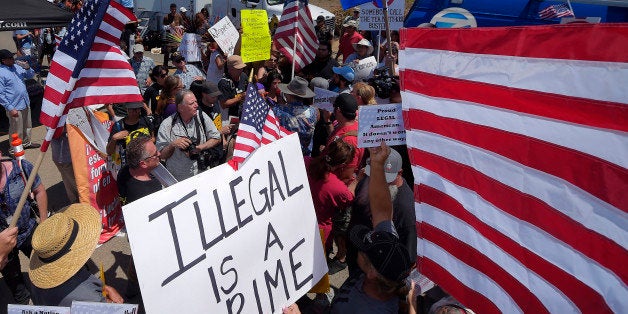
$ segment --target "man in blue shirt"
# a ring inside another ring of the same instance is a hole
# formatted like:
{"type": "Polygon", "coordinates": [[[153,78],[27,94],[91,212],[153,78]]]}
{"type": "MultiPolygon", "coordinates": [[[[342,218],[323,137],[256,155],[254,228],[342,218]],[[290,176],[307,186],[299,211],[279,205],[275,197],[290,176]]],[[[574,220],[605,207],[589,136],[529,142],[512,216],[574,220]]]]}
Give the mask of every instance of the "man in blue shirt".
{"type": "Polygon", "coordinates": [[[5,108],[7,117],[9,118],[9,130],[10,134],[17,133],[22,140],[24,148],[33,148],[41,146],[31,142],[31,132],[32,124],[31,120],[30,101],[24,80],[33,77],[35,73],[26,62],[19,62],[19,67],[16,63],[13,53],[3,48],[0,52],[0,104],[5,108]]]}

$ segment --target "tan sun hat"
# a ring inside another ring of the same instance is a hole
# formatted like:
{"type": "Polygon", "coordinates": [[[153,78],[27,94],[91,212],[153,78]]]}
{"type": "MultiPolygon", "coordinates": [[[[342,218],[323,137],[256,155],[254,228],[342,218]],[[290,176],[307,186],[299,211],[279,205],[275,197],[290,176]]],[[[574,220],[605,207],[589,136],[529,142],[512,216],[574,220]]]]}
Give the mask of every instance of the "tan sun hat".
{"type": "Polygon", "coordinates": [[[43,289],[48,289],[56,287],[65,282],[80,270],[91,256],[97,245],[102,226],[99,211],[87,204],[73,204],[42,222],[35,230],[32,237],[32,245],[33,251],[31,255],[29,275],[31,282],[36,286],[43,289]]]}

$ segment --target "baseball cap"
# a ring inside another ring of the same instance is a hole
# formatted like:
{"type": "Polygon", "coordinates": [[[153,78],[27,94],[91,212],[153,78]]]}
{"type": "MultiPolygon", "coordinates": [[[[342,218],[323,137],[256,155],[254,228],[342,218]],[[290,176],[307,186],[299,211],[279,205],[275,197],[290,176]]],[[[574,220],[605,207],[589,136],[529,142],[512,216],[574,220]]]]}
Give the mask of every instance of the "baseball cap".
{"type": "Polygon", "coordinates": [[[207,94],[211,96],[217,96],[222,95],[221,91],[218,88],[216,84],[211,82],[206,81],[202,84],[201,88],[201,92],[207,94]]]}
{"type": "Polygon", "coordinates": [[[242,60],[241,56],[237,55],[232,55],[227,58],[227,66],[233,68],[238,69],[242,69],[246,67],[246,65],[242,60]]]}
{"type": "Polygon", "coordinates": [[[0,52],[0,60],[3,59],[9,59],[13,58],[14,55],[15,54],[6,49],[1,49],[0,52]]]}
{"type": "MultiPolygon", "coordinates": [[[[388,157],[385,162],[384,166],[384,170],[387,183],[390,183],[395,180],[399,172],[402,168],[402,159],[400,154],[395,150],[391,149],[388,157]]],[[[370,177],[370,158],[367,158],[365,170],[365,174],[370,177]]]]}
{"type": "Polygon", "coordinates": [[[346,93],[342,93],[337,96],[333,104],[333,108],[339,108],[341,112],[346,118],[351,119],[355,119],[358,106],[357,102],[354,96],[350,94],[346,93]]]}
{"type": "Polygon", "coordinates": [[[171,3],[170,6],[170,8],[176,8],[176,4],[175,3],[171,3]]]}
{"type": "Polygon", "coordinates": [[[176,54],[172,56],[171,60],[175,63],[182,62],[180,61],[185,61],[185,59],[182,55],[178,54],[176,54]]]}
{"type": "Polygon", "coordinates": [[[180,10],[180,12],[184,12],[183,13],[187,12],[187,9],[185,7],[181,7],[180,10]]]}
{"type": "Polygon", "coordinates": [[[343,23],[343,27],[353,27],[357,29],[359,24],[357,20],[349,19],[351,20],[347,21],[344,25],[343,23]]]}
{"type": "Polygon", "coordinates": [[[316,22],[318,22],[325,21],[325,20],[324,16],[320,15],[316,18],[316,22]]]}
{"type": "Polygon", "coordinates": [[[408,274],[412,266],[409,255],[408,250],[400,243],[398,238],[390,232],[382,231],[371,231],[368,227],[361,225],[354,226],[350,233],[350,239],[357,249],[366,254],[370,262],[381,275],[387,279],[396,282],[403,280],[408,274]]]}
{"type": "Polygon", "coordinates": [[[332,67],[332,69],[333,73],[337,74],[345,78],[348,82],[353,82],[355,78],[355,74],[354,69],[348,66],[343,66],[341,67],[332,67]]]}
{"type": "Polygon", "coordinates": [[[135,44],[133,47],[133,53],[144,52],[144,46],[141,44],[135,44]]]}

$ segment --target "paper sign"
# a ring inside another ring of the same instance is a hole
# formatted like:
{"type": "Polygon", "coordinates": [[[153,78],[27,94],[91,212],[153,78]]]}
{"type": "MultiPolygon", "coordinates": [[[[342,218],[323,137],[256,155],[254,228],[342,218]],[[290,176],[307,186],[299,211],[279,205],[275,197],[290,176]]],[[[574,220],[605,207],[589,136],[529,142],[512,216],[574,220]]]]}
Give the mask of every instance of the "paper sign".
{"type": "Polygon", "coordinates": [[[222,50],[228,57],[234,54],[235,47],[239,38],[239,33],[229,18],[225,16],[207,30],[214,39],[222,50]]]}
{"type": "Polygon", "coordinates": [[[265,10],[241,10],[241,23],[243,32],[242,37],[241,55],[244,63],[249,62],[267,60],[270,58],[271,41],[267,13],[265,10]]]}
{"type": "Polygon", "coordinates": [[[373,56],[360,60],[357,64],[353,62],[349,62],[349,66],[353,68],[355,73],[355,77],[354,82],[356,82],[370,78],[373,74],[374,69],[376,68],[378,64],[374,56],[373,56]]]}
{"type": "MultiPolygon", "coordinates": [[[[361,30],[386,30],[383,9],[381,4],[382,0],[377,0],[360,5],[359,28],[361,30]]],[[[399,30],[403,25],[405,9],[405,0],[387,0],[389,24],[390,30],[399,30]]]]}
{"type": "Polygon", "coordinates": [[[201,54],[201,36],[197,34],[191,33],[184,33],[183,37],[179,46],[179,53],[185,58],[186,62],[198,62],[202,61],[201,54]]]}
{"type": "Polygon", "coordinates": [[[313,99],[313,103],[314,107],[325,110],[329,112],[333,112],[333,104],[338,93],[324,89],[319,88],[314,86],[315,95],[313,99]]]}
{"type": "Polygon", "coordinates": [[[72,310],[68,307],[45,306],[25,305],[8,304],[8,308],[7,314],[38,314],[42,313],[57,314],[70,314],[72,310]]]}
{"type": "Polygon", "coordinates": [[[76,301],[72,301],[71,312],[73,314],[100,314],[98,313],[107,314],[138,314],[138,304],[126,304],[104,303],[90,302],[76,301]]]}
{"type": "Polygon", "coordinates": [[[377,105],[359,106],[358,113],[358,148],[379,146],[382,139],[389,145],[402,145],[406,142],[404,125],[403,120],[401,104],[387,104],[383,105],[377,105]]]}
{"type": "Polygon", "coordinates": [[[327,268],[297,133],[262,147],[254,152],[238,172],[226,164],[213,168],[127,205],[123,209],[126,224],[144,303],[147,313],[280,313],[283,308],[295,302],[319,281],[327,272],[327,268]]]}

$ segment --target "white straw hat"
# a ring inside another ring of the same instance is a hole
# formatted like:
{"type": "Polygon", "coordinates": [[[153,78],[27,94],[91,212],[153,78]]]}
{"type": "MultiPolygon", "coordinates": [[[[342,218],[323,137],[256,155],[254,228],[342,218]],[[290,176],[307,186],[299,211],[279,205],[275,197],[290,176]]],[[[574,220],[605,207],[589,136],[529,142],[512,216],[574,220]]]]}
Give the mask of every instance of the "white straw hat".
{"type": "Polygon", "coordinates": [[[80,270],[91,256],[96,247],[102,229],[100,213],[89,204],[74,204],[48,218],[35,229],[32,238],[33,251],[31,255],[29,275],[31,282],[36,286],[43,289],[48,289],[56,287],[65,282],[80,270]]]}

